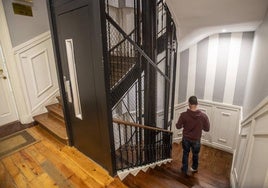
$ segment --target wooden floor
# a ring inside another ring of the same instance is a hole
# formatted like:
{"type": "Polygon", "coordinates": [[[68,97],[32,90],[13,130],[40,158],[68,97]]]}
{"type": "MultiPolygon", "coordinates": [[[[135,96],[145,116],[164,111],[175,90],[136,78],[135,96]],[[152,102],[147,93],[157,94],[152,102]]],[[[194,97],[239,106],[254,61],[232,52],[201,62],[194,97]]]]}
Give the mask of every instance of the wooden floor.
{"type": "Polygon", "coordinates": [[[103,187],[112,188],[121,188],[125,187],[140,188],[167,188],[188,187],[223,188],[230,187],[229,177],[230,173],[232,158],[232,154],[227,153],[222,151],[204,146],[201,147],[200,158],[199,172],[186,177],[180,172],[182,152],[181,144],[173,144],[172,162],[153,169],[149,169],[146,173],[142,171],[137,174],[137,176],[129,175],[124,179],[122,183],[119,179],[110,177],[106,171],[86,157],[74,148],[65,145],[55,139],[42,128],[36,126],[28,129],[28,132],[32,134],[35,138],[40,140],[40,141],[24,149],[10,155],[0,160],[0,188],[11,188],[15,187],[22,188],[31,187],[35,188],[50,187],[79,187],[99,188],[103,187]]]}
{"type": "MultiPolygon", "coordinates": [[[[173,161],[170,163],[150,169],[145,173],[142,171],[137,174],[137,176],[129,175],[123,180],[123,183],[128,186],[134,188],[166,188],[189,187],[219,188],[225,188],[230,187],[229,179],[232,160],[232,154],[215,149],[206,146],[202,146],[201,148],[198,173],[192,174],[191,172],[187,178],[181,173],[180,168],[181,168],[182,148],[180,144],[173,144],[173,151],[172,155],[173,161]]],[[[191,163],[191,155],[189,158],[190,165],[191,163]]]]}
{"type": "Polygon", "coordinates": [[[80,187],[99,188],[103,187],[112,188],[121,188],[126,187],[117,179],[110,177],[106,171],[95,163],[73,148],[65,145],[57,141],[44,130],[37,126],[29,129],[28,130],[35,138],[40,140],[40,141],[24,149],[10,155],[0,160],[0,187],[5,188],[10,187],[25,188],[58,187],[80,187]]]}

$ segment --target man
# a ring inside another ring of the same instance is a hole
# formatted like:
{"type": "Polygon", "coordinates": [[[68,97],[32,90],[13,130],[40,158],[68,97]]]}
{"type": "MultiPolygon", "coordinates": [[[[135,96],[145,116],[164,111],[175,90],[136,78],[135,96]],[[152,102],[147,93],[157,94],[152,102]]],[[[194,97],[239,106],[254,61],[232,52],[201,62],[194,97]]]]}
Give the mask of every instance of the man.
{"type": "Polygon", "coordinates": [[[182,167],[181,169],[183,174],[187,175],[188,169],[188,158],[190,150],[191,148],[192,152],[192,163],[191,170],[193,173],[198,171],[198,160],[200,149],[200,141],[202,133],[202,130],[208,132],[210,128],[210,124],[207,115],[198,110],[198,104],[197,97],[195,96],[191,96],[188,101],[189,109],[188,108],[186,112],[181,113],[181,114],[178,121],[176,125],[177,129],[179,129],[183,128],[183,133],[182,144],[183,150],[182,167]]]}

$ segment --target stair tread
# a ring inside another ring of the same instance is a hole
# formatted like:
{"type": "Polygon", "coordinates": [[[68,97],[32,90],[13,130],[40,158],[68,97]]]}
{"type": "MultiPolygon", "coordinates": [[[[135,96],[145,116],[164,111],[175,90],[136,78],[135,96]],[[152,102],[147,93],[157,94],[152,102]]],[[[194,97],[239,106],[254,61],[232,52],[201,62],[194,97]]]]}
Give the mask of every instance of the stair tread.
{"type": "Polygon", "coordinates": [[[153,172],[150,173],[161,173],[163,177],[170,178],[168,179],[177,180],[175,181],[179,182],[186,187],[190,186],[190,187],[194,186],[194,184],[192,180],[190,183],[189,178],[192,178],[190,177],[185,177],[185,175],[184,175],[178,170],[172,169],[172,170],[168,168],[164,165],[160,167],[158,166],[156,166],[153,172]]]}
{"type": "Polygon", "coordinates": [[[64,116],[63,112],[62,107],[59,103],[55,103],[57,104],[54,104],[46,106],[47,110],[50,112],[51,112],[56,115],[63,120],[64,120],[64,116]]]}
{"type": "Polygon", "coordinates": [[[155,188],[163,188],[168,187],[166,183],[163,178],[160,178],[150,174],[150,173],[147,172],[151,170],[153,169],[150,169],[146,172],[142,171],[141,171],[136,175],[135,179],[136,183],[139,183],[137,184],[141,186],[139,187],[147,188],[151,188],[153,186],[155,188]],[[145,180],[147,181],[144,181],[145,180]]]}
{"type": "Polygon", "coordinates": [[[160,166],[155,168],[159,168],[160,170],[152,169],[150,169],[148,173],[158,179],[165,183],[166,187],[173,188],[179,187],[184,188],[190,187],[184,183],[179,179],[181,178],[173,177],[169,176],[163,169],[162,171],[160,166]]]}
{"type": "Polygon", "coordinates": [[[41,124],[41,125],[45,127],[60,138],[64,140],[68,140],[67,134],[66,130],[65,125],[62,121],[58,120],[58,119],[51,116],[49,116],[49,113],[45,113],[34,117],[34,120],[41,124]]]}

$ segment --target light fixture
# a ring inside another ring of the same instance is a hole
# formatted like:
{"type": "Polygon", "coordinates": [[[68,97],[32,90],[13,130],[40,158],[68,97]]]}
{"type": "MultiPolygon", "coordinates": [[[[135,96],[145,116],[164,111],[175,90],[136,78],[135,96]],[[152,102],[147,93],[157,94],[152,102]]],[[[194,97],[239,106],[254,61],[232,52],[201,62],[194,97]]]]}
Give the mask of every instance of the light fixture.
{"type": "Polygon", "coordinates": [[[226,29],[222,29],[223,34],[224,33],[228,31],[226,29]]]}

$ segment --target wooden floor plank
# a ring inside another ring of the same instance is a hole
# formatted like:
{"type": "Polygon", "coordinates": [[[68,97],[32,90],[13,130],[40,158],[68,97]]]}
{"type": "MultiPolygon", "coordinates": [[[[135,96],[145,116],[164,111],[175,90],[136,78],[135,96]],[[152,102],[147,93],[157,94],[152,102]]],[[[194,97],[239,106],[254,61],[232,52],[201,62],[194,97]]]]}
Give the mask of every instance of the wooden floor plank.
{"type": "MultiPolygon", "coordinates": [[[[15,187],[34,187],[59,187],[112,188],[124,188],[128,187],[139,188],[147,188],[151,187],[158,188],[166,187],[170,188],[183,187],[188,187],[225,188],[230,187],[229,177],[232,159],[232,154],[203,146],[201,147],[200,158],[199,172],[195,174],[190,174],[190,177],[184,177],[180,172],[182,152],[181,144],[174,144],[172,153],[173,161],[159,167],[157,166],[153,169],[149,170],[145,173],[140,171],[137,176],[130,175],[125,178],[126,187],[119,179],[110,177],[107,171],[74,148],[64,145],[47,132],[37,126],[29,129],[28,132],[40,141],[30,146],[12,154],[0,160],[0,172],[10,176],[0,175],[0,180],[4,178],[10,182],[15,187]]],[[[7,184],[4,185],[0,184],[0,187],[7,188],[7,184]]]]}
{"type": "Polygon", "coordinates": [[[19,173],[12,177],[14,181],[15,182],[17,187],[20,188],[29,188],[30,186],[30,184],[27,180],[27,179],[23,174],[19,173]]]}
{"type": "Polygon", "coordinates": [[[73,188],[74,187],[72,183],[67,180],[69,179],[66,179],[64,175],[60,172],[61,171],[57,169],[53,163],[48,160],[47,160],[41,164],[41,165],[44,170],[55,182],[59,187],[73,188]]]}
{"type": "MultiPolygon", "coordinates": [[[[3,174],[10,174],[10,178],[13,183],[13,187],[30,187],[34,188],[49,187],[72,187],[95,188],[102,188],[106,187],[113,188],[125,188],[121,181],[117,180],[109,176],[108,172],[78,151],[78,150],[65,145],[60,142],[52,136],[46,131],[37,126],[36,126],[26,130],[39,141],[39,142],[12,154],[0,160],[0,170],[4,171],[3,174]],[[50,161],[50,165],[44,165],[44,163],[50,161]]],[[[6,188],[9,186],[5,185],[0,188],[6,188]]]]}
{"type": "Polygon", "coordinates": [[[25,150],[26,153],[27,151],[27,154],[35,160],[38,164],[42,164],[46,159],[43,155],[42,156],[36,148],[34,144],[32,147],[27,147],[25,150]]]}
{"type": "Polygon", "coordinates": [[[23,160],[26,165],[30,168],[34,175],[38,175],[43,173],[43,171],[39,164],[36,162],[34,158],[30,156],[27,152],[27,150],[23,150],[19,152],[20,154],[20,156],[23,160]]]}
{"type": "Polygon", "coordinates": [[[42,143],[36,144],[36,146],[39,150],[41,154],[45,156],[48,160],[52,161],[54,165],[58,167],[61,164],[65,164],[67,168],[68,168],[76,174],[81,180],[85,182],[85,184],[89,187],[101,187],[101,186],[95,179],[91,177],[79,166],[71,160],[66,157],[64,153],[57,149],[52,146],[47,140],[43,140],[42,143]]]}
{"type": "Polygon", "coordinates": [[[73,160],[73,162],[77,163],[77,165],[82,166],[85,171],[90,174],[90,176],[94,177],[96,181],[102,185],[102,186],[106,186],[110,184],[113,180],[114,179],[110,177],[107,171],[106,171],[101,167],[95,163],[92,162],[89,158],[84,155],[83,155],[74,148],[72,147],[64,147],[62,150],[68,157],[69,158],[73,160]]]}
{"type": "Polygon", "coordinates": [[[18,167],[16,166],[11,157],[7,157],[3,159],[2,160],[2,161],[4,165],[8,172],[9,173],[10,173],[12,177],[15,177],[18,173],[19,175],[20,171],[18,167]]]}
{"type": "Polygon", "coordinates": [[[30,182],[29,187],[32,188],[47,188],[45,187],[54,188],[59,188],[59,187],[56,182],[54,182],[52,178],[46,173],[44,173],[40,175],[36,178],[30,182]]]}
{"type": "Polygon", "coordinates": [[[15,164],[19,169],[22,174],[27,180],[29,182],[31,181],[39,175],[37,174],[35,174],[33,170],[32,172],[33,169],[30,168],[27,163],[22,157],[20,153],[21,152],[15,152],[17,153],[13,153],[15,154],[11,156],[13,161],[15,164]]]}
{"type": "Polygon", "coordinates": [[[6,169],[3,163],[1,161],[0,164],[0,187],[12,188],[16,187],[16,185],[11,176],[9,173],[7,173],[6,169]]]}

